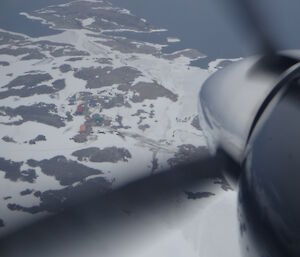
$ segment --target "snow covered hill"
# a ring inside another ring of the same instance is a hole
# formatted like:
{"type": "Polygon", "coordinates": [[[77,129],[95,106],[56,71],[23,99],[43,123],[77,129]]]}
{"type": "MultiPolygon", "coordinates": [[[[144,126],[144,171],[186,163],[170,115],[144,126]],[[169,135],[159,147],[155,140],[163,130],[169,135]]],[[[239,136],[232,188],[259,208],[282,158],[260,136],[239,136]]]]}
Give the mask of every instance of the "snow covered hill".
{"type": "MultiPolygon", "coordinates": [[[[77,197],[78,192],[94,184],[101,193],[136,179],[153,174],[181,162],[199,158],[206,152],[204,139],[197,117],[197,95],[203,82],[216,68],[217,62],[207,70],[190,66],[190,62],[205,57],[196,50],[186,49],[170,54],[163,54],[163,45],[122,36],[119,32],[145,33],[150,34],[159,32],[163,33],[164,29],[156,28],[143,19],[135,16],[128,11],[114,6],[105,1],[76,1],[71,3],[49,7],[29,13],[21,13],[30,19],[36,19],[61,32],[55,35],[37,38],[0,30],[0,189],[1,226],[0,233],[5,233],[28,221],[49,213],[60,211],[64,205],[77,197]]],[[[166,41],[172,44],[180,39],[168,38],[166,41]]],[[[212,183],[221,178],[212,179],[212,183]]]]}

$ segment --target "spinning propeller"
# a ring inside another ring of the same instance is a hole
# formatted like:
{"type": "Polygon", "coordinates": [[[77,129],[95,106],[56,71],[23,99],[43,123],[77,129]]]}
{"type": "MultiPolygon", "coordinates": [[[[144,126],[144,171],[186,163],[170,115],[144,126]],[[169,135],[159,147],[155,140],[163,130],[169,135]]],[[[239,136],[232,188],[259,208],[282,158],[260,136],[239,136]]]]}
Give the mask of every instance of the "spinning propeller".
{"type": "Polygon", "coordinates": [[[46,252],[59,242],[62,247],[75,242],[78,235],[85,234],[104,228],[106,224],[121,223],[112,211],[129,202],[135,203],[140,210],[147,209],[147,195],[152,195],[156,200],[155,208],[164,208],[170,199],[168,198],[175,190],[183,190],[194,183],[205,179],[225,176],[232,187],[239,191],[238,205],[242,257],[257,257],[266,256],[279,257],[300,256],[300,207],[298,197],[300,193],[300,161],[298,157],[300,148],[300,91],[299,87],[300,69],[300,51],[287,51],[279,53],[255,8],[254,1],[246,0],[234,0],[238,13],[243,15],[248,24],[255,33],[261,55],[250,57],[234,63],[212,75],[204,84],[199,94],[199,119],[208,143],[210,155],[204,154],[201,159],[134,182],[116,190],[101,194],[96,191],[83,192],[81,199],[68,205],[65,211],[38,221],[0,240],[0,256],[46,256],[46,252]],[[99,224],[95,226],[97,219],[99,224]]]}

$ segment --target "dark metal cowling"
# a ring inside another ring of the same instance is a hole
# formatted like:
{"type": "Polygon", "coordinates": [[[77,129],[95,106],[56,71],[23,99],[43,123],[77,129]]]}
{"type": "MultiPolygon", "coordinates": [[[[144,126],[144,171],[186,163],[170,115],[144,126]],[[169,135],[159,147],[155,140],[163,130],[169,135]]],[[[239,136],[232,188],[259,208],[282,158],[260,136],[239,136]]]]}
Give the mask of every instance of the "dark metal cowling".
{"type": "Polygon", "coordinates": [[[241,243],[243,251],[243,256],[252,257],[256,256],[289,257],[300,256],[300,145],[300,81],[296,79],[289,83],[287,90],[276,105],[258,130],[251,143],[251,148],[248,153],[244,164],[240,181],[239,202],[239,215],[240,223],[241,243]]]}
{"type": "MultiPolygon", "coordinates": [[[[204,130],[211,152],[216,155],[221,152],[239,167],[239,171],[233,183],[239,186],[238,211],[240,226],[241,249],[244,257],[279,257],[300,256],[300,123],[300,66],[298,57],[293,51],[282,54],[270,57],[252,57],[236,63],[216,73],[204,83],[199,95],[199,119],[204,130]]],[[[224,171],[226,177],[231,177],[230,168],[224,171]]]]}

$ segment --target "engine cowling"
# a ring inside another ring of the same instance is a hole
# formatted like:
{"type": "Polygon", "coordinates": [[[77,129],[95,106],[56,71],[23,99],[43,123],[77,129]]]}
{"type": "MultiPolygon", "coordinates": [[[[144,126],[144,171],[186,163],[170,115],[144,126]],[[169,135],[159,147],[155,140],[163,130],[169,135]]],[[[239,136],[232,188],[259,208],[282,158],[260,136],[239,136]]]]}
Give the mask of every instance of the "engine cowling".
{"type": "MultiPolygon", "coordinates": [[[[244,257],[270,256],[274,257],[300,256],[300,205],[297,198],[300,193],[300,158],[298,158],[300,147],[300,89],[300,68],[299,59],[295,53],[284,53],[272,58],[260,57],[251,57],[235,63],[216,73],[205,82],[199,94],[199,119],[212,154],[222,152],[240,169],[232,184],[238,185],[239,197],[238,204],[240,227],[241,248],[244,257]]],[[[224,171],[225,177],[232,179],[229,169],[224,171]]]]}

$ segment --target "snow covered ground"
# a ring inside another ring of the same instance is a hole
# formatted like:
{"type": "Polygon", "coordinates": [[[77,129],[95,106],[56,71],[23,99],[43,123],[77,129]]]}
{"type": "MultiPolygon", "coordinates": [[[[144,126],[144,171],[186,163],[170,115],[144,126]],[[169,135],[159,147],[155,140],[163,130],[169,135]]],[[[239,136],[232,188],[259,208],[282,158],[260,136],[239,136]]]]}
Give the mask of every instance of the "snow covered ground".
{"type": "MultiPolygon", "coordinates": [[[[134,16],[130,11],[118,8],[105,1],[76,1],[69,4],[52,6],[29,13],[21,13],[30,19],[36,19],[60,31],[58,35],[34,38],[0,29],[0,142],[0,203],[2,227],[0,233],[4,234],[26,222],[51,212],[62,210],[65,202],[72,201],[75,193],[90,182],[97,183],[101,192],[124,185],[130,181],[158,172],[173,165],[171,161],[177,158],[178,163],[195,159],[205,152],[205,140],[197,119],[197,95],[202,84],[209,75],[217,69],[218,61],[210,64],[208,70],[190,66],[190,62],[204,56],[200,52],[188,49],[171,54],[162,53],[163,45],[107,34],[107,32],[131,31],[137,33],[154,33],[165,30],[153,26],[144,19],[134,16]],[[55,205],[48,205],[55,200],[55,205]]],[[[153,242],[144,246],[148,249],[135,256],[231,256],[238,256],[235,228],[235,192],[224,192],[219,185],[214,190],[222,194],[204,200],[190,201],[183,193],[179,197],[184,203],[177,206],[176,211],[186,204],[196,214],[187,222],[165,228],[153,242]],[[233,247],[228,248],[232,237],[233,247]],[[226,238],[226,230],[231,236],[226,238]]],[[[179,42],[178,38],[168,38],[167,43],[179,42]]],[[[153,224],[161,218],[155,216],[150,219],[153,224]]],[[[184,220],[184,215],[175,218],[184,220]]],[[[202,189],[193,188],[194,193],[202,189]]]]}

